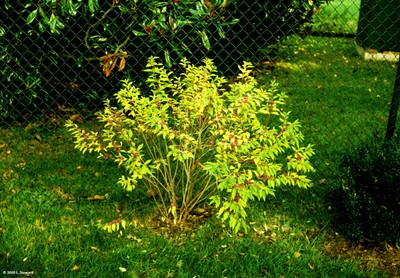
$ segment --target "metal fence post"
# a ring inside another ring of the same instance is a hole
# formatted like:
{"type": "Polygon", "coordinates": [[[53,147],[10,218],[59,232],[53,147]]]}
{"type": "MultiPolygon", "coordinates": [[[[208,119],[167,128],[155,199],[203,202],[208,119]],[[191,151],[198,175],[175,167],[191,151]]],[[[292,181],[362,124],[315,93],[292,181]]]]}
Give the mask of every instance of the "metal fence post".
{"type": "Polygon", "coordinates": [[[393,93],[391,102],[389,115],[388,120],[386,135],[386,140],[391,140],[394,134],[399,106],[400,98],[400,60],[397,64],[397,70],[393,93]]]}

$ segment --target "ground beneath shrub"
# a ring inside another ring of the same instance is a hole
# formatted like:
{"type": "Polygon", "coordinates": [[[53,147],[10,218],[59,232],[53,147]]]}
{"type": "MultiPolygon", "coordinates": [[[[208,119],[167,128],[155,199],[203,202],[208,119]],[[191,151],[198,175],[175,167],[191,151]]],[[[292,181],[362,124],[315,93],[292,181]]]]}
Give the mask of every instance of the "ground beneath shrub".
{"type": "Polygon", "coordinates": [[[352,241],[337,233],[332,233],[328,238],[324,245],[324,250],[330,257],[340,257],[346,260],[361,260],[359,267],[364,270],[377,269],[384,271],[391,277],[400,277],[400,247],[392,246],[384,243],[378,244],[366,241],[367,240],[356,242],[352,241]]]}

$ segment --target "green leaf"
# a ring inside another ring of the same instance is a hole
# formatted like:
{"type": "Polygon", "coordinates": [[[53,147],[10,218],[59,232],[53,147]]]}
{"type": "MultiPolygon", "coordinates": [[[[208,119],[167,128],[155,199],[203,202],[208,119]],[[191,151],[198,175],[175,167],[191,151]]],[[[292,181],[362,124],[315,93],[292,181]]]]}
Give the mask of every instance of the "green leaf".
{"type": "Polygon", "coordinates": [[[139,32],[139,31],[134,30],[132,31],[135,36],[147,36],[148,34],[143,32],[139,32]]]}
{"type": "Polygon", "coordinates": [[[219,167],[219,164],[218,163],[206,162],[203,168],[206,171],[212,174],[216,174],[219,167]]]}
{"type": "Polygon", "coordinates": [[[204,14],[204,12],[198,11],[199,10],[189,9],[189,11],[192,15],[197,16],[205,15],[204,14]]]}
{"type": "Polygon", "coordinates": [[[241,20],[237,19],[232,19],[231,21],[227,22],[221,22],[220,25],[223,26],[232,25],[236,24],[241,20]]]}
{"type": "Polygon", "coordinates": [[[228,219],[230,215],[230,213],[226,211],[223,213],[222,221],[224,221],[228,219]]]}
{"type": "Polygon", "coordinates": [[[99,8],[99,5],[98,0],[88,0],[88,4],[90,12],[93,13],[99,8]]]}
{"type": "MultiPolygon", "coordinates": [[[[60,29],[62,29],[66,26],[65,25],[59,17],[57,17],[56,23],[56,27],[60,29]]],[[[57,31],[58,33],[58,30],[57,31]]]]}
{"type": "Polygon", "coordinates": [[[41,16],[44,24],[48,25],[49,23],[49,19],[48,17],[42,8],[39,7],[39,13],[41,16]]]}
{"type": "Polygon", "coordinates": [[[219,216],[221,216],[225,210],[225,208],[223,205],[219,210],[217,214],[219,216]]]}
{"type": "Polygon", "coordinates": [[[224,30],[223,30],[221,25],[216,25],[218,32],[219,36],[224,39],[226,38],[226,36],[224,30]]]}
{"type": "Polygon", "coordinates": [[[184,43],[182,41],[181,45],[184,50],[191,54],[192,54],[192,52],[188,46],[184,43]]]}
{"type": "Polygon", "coordinates": [[[32,11],[28,16],[26,20],[27,24],[29,24],[33,22],[33,21],[36,17],[38,13],[38,9],[35,9],[37,10],[32,11]]]}
{"type": "MultiPolygon", "coordinates": [[[[233,232],[235,234],[237,234],[241,227],[242,223],[241,222],[237,222],[233,232]]],[[[245,228],[246,233],[247,231],[247,229],[245,228]]]]}
{"type": "Polygon", "coordinates": [[[198,31],[198,32],[201,36],[204,47],[208,50],[212,49],[211,48],[211,46],[209,40],[209,39],[205,31],[204,30],[202,31],[198,31]]]}
{"type": "Polygon", "coordinates": [[[165,25],[164,21],[165,22],[166,19],[165,14],[159,14],[158,19],[158,24],[160,24],[164,23],[164,25],[165,25]]]}
{"type": "Polygon", "coordinates": [[[216,195],[217,196],[214,196],[210,197],[210,204],[215,204],[215,207],[218,208],[220,206],[221,202],[221,201],[220,197],[216,195]]]}
{"type": "Polygon", "coordinates": [[[46,28],[40,21],[38,27],[40,32],[44,32],[46,29],[46,28]]]}
{"type": "Polygon", "coordinates": [[[51,33],[57,33],[56,25],[57,23],[57,18],[53,12],[50,18],[49,24],[51,33]]]}
{"type": "Polygon", "coordinates": [[[171,68],[172,67],[172,63],[170,59],[170,54],[168,50],[165,50],[164,53],[166,64],[168,68],[171,68]]]}
{"type": "MultiPolygon", "coordinates": [[[[238,223],[237,219],[234,217],[230,217],[229,222],[229,227],[233,229],[235,228],[238,223]]],[[[237,233],[236,231],[235,233],[237,233]]]]}
{"type": "Polygon", "coordinates": [[[78,11],[79,6],[80,8],[81,3],[78,2],[78,3],[71,4],[68,11],[72,16],[76,16],[76,15],[78,11]]]}

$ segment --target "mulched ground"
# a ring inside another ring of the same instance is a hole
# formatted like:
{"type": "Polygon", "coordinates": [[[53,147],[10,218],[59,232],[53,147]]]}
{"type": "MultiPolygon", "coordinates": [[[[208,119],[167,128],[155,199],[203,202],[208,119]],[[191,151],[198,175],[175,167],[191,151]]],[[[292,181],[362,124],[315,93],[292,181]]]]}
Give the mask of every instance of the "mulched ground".
{"type": "Polygon", "coordinates": [[[330,235],[324,245],[324,250],[329,256],[352,260],[355,259],[361,261],[360,268],[367,270],[370,269],[377,269],[382,270],[388,273],[389,277],[395,277],[400,278],[400,246],[393,246],[383,243],[379,243],[379,244],[365,240],[354,242],[336,233],[335,234],[330,235]]]}

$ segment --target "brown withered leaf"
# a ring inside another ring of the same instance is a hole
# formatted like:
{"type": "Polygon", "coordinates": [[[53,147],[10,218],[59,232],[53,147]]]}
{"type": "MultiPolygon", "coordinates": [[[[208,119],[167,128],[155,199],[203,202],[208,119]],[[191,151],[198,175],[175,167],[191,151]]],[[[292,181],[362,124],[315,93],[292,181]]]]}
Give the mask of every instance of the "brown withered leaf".
{"type": "Polygon", "coordinates": [[[102,62],[103,61],[108,60],[114,56],[114,54],[107,54],[102,56],[99,58],[102,62]]]}
{"type": "Polygon", "coordinates": [[[148,189],[147,192],[147,196],[151,198],[151,197],[155,197],[156,196],[156,192],[154,190],[150,189],[148,189]]]}
{"type": "Polygon", "coordinates": [[[61,126],[62,124],[61,120],[57,117],[55,116],[51,118],[51,122],[57,124],[55,125],[61,126]]]}
{"type": "Polygon", "coordinates": [[[34,135],[35,139],[39,141],[42,141],[42,139],[40,135],[40,133],[39,135],[38,133],[34,135]]]}
{"type": "Polygon", "coordinates": [[[73,121],[77,120],[80,116],[78,113],[77,114],[71,115],[69,118],[69,120],[73,121]]]}
{"type": "Polygon", "coordinates": [[[55,193],[61,197],[62,199],[67,200],[70,198],[68,194],[64,192],[63,191],[60,187],[54,186],[53,185],[52,189],[55,193]]]}
{"type": "Polygon", "coordinates": [[[35,146],[39,144],[39,142],[37,141],[33,141],[29,142],[30,147],[31,146],[35,146]]]}
{"type": "Polygon", "coordinates": [[[83,118],[81,117],[80,117],[75,121],[80,124],[84,122],[83,118]]]}
{"type": "Polygon", "coordinates": [[[125,67],[125,58],[121,58],[120,60],[119,67],[119,71],[122,71],[125,67]]]}
{"type": "Polygon", "coordinates": [[[114,57],[112,61],[112,65],[110,61],[111,67],[109,68],[111,72],[115,67],[117,63],[118,58],[116,57],[114,57]]]}

